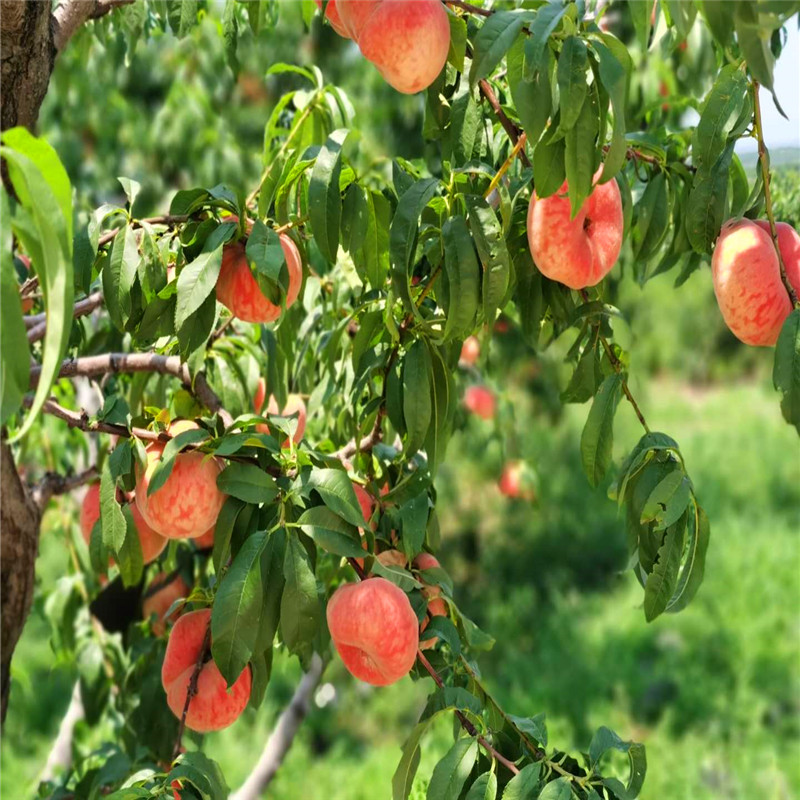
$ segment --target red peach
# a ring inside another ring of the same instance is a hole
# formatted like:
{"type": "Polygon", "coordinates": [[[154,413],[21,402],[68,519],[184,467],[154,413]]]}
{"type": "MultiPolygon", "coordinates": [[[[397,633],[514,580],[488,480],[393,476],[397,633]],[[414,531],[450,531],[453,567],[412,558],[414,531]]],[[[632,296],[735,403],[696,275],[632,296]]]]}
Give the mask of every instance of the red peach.
{"type": "MultiPolygon", "coordinates": [[[[226,245],[223,249],[222,263],[216,287],[217,299],[230,310],[234,316],[246,322],[259,323],[273,322],[279,318],[282,312],[281,306],[273,303],[264,295],[251,271],[247,261],[245,244],[241,241],[226,245]]],[[[279,238],[287,264],[289,275],[289,285],[286,297],[286,309],[297,300],[302,282],[302,261],[296,245],[287,235],[281,234],[279,238]]]]}
{"type": "Polygon", "coordinates": [[[191,589],[179,575],[169,583],[165,583],[167,573],[158,573],[151,582],[146,591],[142,606],[143,619],[150,619],[154,614],[157,618],[151,627],[156,636],[162,636],[167,626],[173,624],[180,615],[180,610],[176,609],[167,619],[165,614],[176,600],[187,597],[191,589]]]}
{"type": "Polygon", "coordinates": [[[344,29],[350,37],[357,41],[363,29],[372,15],[384,0],[337,0],[337,11],[344,29]]]}
{"type": "Polygon", "coordinates": [[[495,416],[496,410],[496,400],[493,392],[485,386],[471,386],[467,388],[464,397],[464,405],[467,410],[485,420],[490,420],[495,416]]]}
{"type": "Polygon", "coordinates": [[[463,343],[459,360],[459,364],[466,366],[474,366],[477,362],[480,356],[480,345],[476,336],[469,336],[463,343]]]}
{"type": "MultiPolygon", "coordinates": [[[[343,24],[338,11],[336,3],[336,0],[329,0],[326,9],[325,15],[331,25],[338,34],[346,38],[350,38],[347,28],[343,24]]],[[[317,6],[320,10],[322,7],[322,0],[315,0],[317,6]]]]}
{"type": "MultiPolygon", "coordinates": [[[[145,521],[154,531],[168,538],[197,538],[206,533],[215,523],[226,497],[217,487],[216,481],[221,469],[220,461],[196,451],[182,452],[176,456],[171,474],[162,486],[148,497],[147,490],[165,446],[162,442],[151,442],[147,447],[147,464],[144,470],[137,466],[137,479],[135,501],[145,521]]],[[[187,421],[179,421],[169,426],[169,432],[174,435],[197,425],[187,421]]]]}
{"type": "Polygon", "coordinates": [[[91,534],[95,524],[100,518],[100,487],[99,483],[94,483],[89,487],[84,496],[82,503],[80,515],[80,527],[82,535],[88,546],[91,538],[91,534]]]}
{"type": "Polygon", "coordinates": [[[618,258],[622,244],[623,218],[621,193],[615,180],[596,186],[572,220],[570,199],[563,195],[569,190],[566,180],[557,194],[540,200],[534,193],[531,198],[527,221],[529,247],[535,264],[542,274],[573,289],[580,289],[597,284],[612,269],[618,258]]]}
{"type": "MultiPolygon", "coordinates": [[[[791,301],[781,280],[778,260],[767,221],[728,220],[723,226],[712,255],[712,274],[715,293],[723,317],[731,332],[744,343],[757,346],[770,346],[775,344],[783,324],[791,311],[791,301]]],[[[789,224],[778,222],[777,227],[779,246],[789,282],[800,293],[800,237],[789,224]]]]}
{"type": "MultiPolygon", "coordinates": [[[[252,680],[249,666],[244,669],[229,691],[225,681],[214,661],[210,660],[205,662],[201,668],[197,682],[197,694],[190,700],[186,717],[186,727],[200,733],[222,729],[232,724],[240,715],[249,701],[252,680]]],[[[210,608],[183,614],[173,627],[169,637],[162,667],[162,684],[167,695],[167,703],[175,716],[181,718],[186,701],[189,685],[202,649],[211,615],[210,608]]]]}
{"type": "Polygon", "coordinates": [[[255,395],[253,399],[254,410],[256,414],[260,414],[266,398],[266,380],[262,377],[258,379],[255,395]]]}
{"type": "MultiPolygon", "coordinates": [[[[428,584],[422,581],[423,585],[422,593],[428,600],[427,612],[430,617],[439,615],[444,616],[448,615],[447,605],[441,597],[441,587],[428,584]]],[[[421,571],[440,567],[440,562],[432,554],[422,553],[414,559],[414,567],[421,571]]],[[[440,637],[435,637],[420,642],[420,649],[424,650],[434,648],[440,637]]],[[[427,616],[420,625],[420,632],[424,631],[430,622],[427,616]]]]}
{"type": "Polygon", "coordinates": [[[445,64],[450,44],[450,29],[447,12],[440,0],[382,0],[374,9],[359,30],[357,40],[363,55],[374,64],[387,82],[394,88],[403,93],[413,94],[427,88],[438,76],[445,64]]]}
{"type": "Polygon", "coordinates": [[[500,478],[498,482],[498,486],[501,493],[507,497],[532,501],[535,497],[532,487],[529,486],[525,476],[526,466],[523,461],[512,461],[505,464],[500,478]]]}
{"type": "Polygon", "coordinates": [[[348,671],[358,679],[377,686],[392,684],[407,674],[414,664],[419,643],[417,618],[405,593],[389,581],[380,577],[368,579],[356,584],[345,584],[339,587],[328,602],[326,615],[331,638],[348,671]]]}

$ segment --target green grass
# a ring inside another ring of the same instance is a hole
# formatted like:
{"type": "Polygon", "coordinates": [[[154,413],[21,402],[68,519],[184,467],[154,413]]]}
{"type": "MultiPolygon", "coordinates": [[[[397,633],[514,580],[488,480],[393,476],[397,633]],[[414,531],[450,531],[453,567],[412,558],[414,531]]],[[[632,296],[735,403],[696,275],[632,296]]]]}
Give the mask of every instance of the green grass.
{"type": "MultiPolygon", "coordinates": [[[[585,750],[593,730],[602,723],[647,744],[649,767],[644,800],[781,799],[800,796],[800,541],[800,463],[796,435],[781,419],[775,397],[766,381],[704,389],[659,380],[640,388],[634,381],[650,424],[677,437],[699,496],[713,524],[705,584],[692,605],[682,613],[645,624],[638,583],[626,572],[623,527],[603,489],[590,490],[579,468],[579,435],[587,407],[572,407],[553,425],[527,421],[536,397],[511,395],[496,424],[520,434],[511,440],[539,471],[538,504],[534,507],[502,499],[493,485],[504,457],[497,445],[488,445],[489,427],[473,421],[453,441],[439,481],[444,560],[455,577],[459,602],[499,643],[480,660],[486,682],[507,709],[522,716],[546,710],[552,745],[585,750]]],[[[353,683],[335,659],[324,677],[337,689],[334,701],[312,711],[267,796],[282,799],[324,796],[330,800],[386,799],[403,740],[423,706],[428,684],[405,681],[381,691],[353,683]]],[[[47,627],[37,606],[27,626],[15,658],[12,700],[2,747],[2,792],[15,797],[29,796],[69,698],[72,680],[68,668],[52,666],[47,627]]],[[[207,737],[204,748],[221,763],[232,788],[248,773],[300,674],[296,663],[280,658],[264,706],[227,731],[207,737]]],[[[40,583],[47,587],[66,567],[58,513],[48,515],[38,567],[40,583]]],[[[426,776],[450,744],[451,722],[444,719],[425,741],[420,776],[426,776]]],[[[615,463],[641,434],[631,410],[623,402],[616,418],[615,463]]],[[[423,797],[424,781],[414,791],[423,797]]]]}

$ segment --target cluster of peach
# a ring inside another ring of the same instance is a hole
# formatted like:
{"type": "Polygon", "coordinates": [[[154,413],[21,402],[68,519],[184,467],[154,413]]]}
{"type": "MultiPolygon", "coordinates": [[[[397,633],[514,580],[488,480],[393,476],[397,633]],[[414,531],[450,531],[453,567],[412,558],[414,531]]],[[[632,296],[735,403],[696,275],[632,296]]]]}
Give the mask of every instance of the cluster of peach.
{"type": "MultiPolygon", "coordinates": [[[[329,0],[326,7],[326,17],[338,34],[356,42],[365,58],[374,64],[386,81],[395,89],[406,94],[413,94],[427,88],[437,77],[446,63],[450,42],[450,28],[447,13],[440,0],[329,0]]],[[[317,6],[322,8],[322,0],[316,0],[317,6]]]]}
{"type": "MultiPolygon", "coordinates": [[[[621,194],[614,180],[596,186],[574,219],[570,219],[570,203],[566,181],[555,195],[542,199],[532,196],[529,208],[527,225],[530,250],[535,263],[542,274],[573,289],[582,289],[597,284],[616,264],[622,244],[623,220],[621,194]]],[[[791,301],[781,278],[780,267],[768,220],[730,219],[723,225],[712,256],[712,272],[714,289],[723,318],[733,334],[747,345],[774,346],[784,322],[791,312],[791,301]]],[[[796,292],[800,292],[800,236],[788,223],[776,222],[778,244],[787,279],[796,292]]]]}

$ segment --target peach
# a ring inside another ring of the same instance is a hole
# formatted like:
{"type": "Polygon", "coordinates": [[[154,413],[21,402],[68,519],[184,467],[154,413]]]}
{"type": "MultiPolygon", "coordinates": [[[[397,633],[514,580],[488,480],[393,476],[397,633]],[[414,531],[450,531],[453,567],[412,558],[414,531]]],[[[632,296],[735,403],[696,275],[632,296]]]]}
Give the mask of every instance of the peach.
{"type": "MultiPolygon", "coordinates": [[[[723,225],[712,255],[712,274],[714,288],[719,307],[726,324],[733,334],[747,345],[770,346],[775,344],[783,324],[792,308],[788,294],[781,280],[779,264],[767,220],[730,220],[723,225]]],[[[800,237],[790,225],[778,221],[776,225],[781,254],[789,282],[800,293],[800,237]]]]}
{"type": "Polygon", "coordinates": [[[496,400],[493,392],[488,387],[475,385],[468,387],[464,396],[464,405],[467,410],[485,420],[490,420],[495,416],[496,410],[496,400]]]}
{"type": "Polygon", "coordinates": [[[402,93],[413,94],[427,88],[433,83],[445,65],[450,43],[450,28],[447,13],[440,0],[384,0],[375,6],[358,30],[357,41],[364,56],[374,64],[387,82],[394,88],[402,93]]]}
{"type": "Polygon", "coordinates": [[[474,366],[477,362],[480,356],[480,345],[476,336],[469,336],[463,343],[459,360],[459,364],[463,366],[474,366]]]}
{"type": "Polygon", "coordinates": [[[263,377],[258,379],[256,390],[253,400],[254,410],[256,414],[260,414],[266,398],[266,382],[263,377]]]}
{"type": "Polygon", "coordinates": [[[90,485],[84,496],[81,507],[80,516],[80,528],[83,537],[88,546],[91,538],[91,534],[95,524],[100,518],[100,486],[98,482],[90,485]]]}
{"type": "Polygon", "coordinates": [[[405,569],[408,565],[406,555],[395,549],[390,549],[380,553],[376,556],[376,560],[386,567],[392,566],[405,569]]]}
{"type": "MultiPolygon", "coordinates": [[[[420,633],[426,629],[429,623],[429,617],[438,616],[448,616],[447,605],[441,597],[441,588],[422,581],[423,585],[422,593],[428,600],[427,610],[428,614],[422,621],[420,627],[420,633]]],[[[422,553],[414,559],[414,567],[418,570],[432,569],[440,566],[440,562],[433,555],[426,553],[422,553]]],[[[424,650],[434,648],[440,637],[435,637],[420,642],[420,649],[424,650]]]]}
{"type": "Polygon", "coordinates": [[[151,627],[156,636],[162,636],[167,626],[173,624],[180,615],[180,610],[176,609],[169,617],[165,618],[165,614],[176,600],[187,597],[191,589],[179,575],[172,581],[166,583],[167,573],[158,573],[151,582],[146,590],[142,605],[143,619],[150,619],[154,614],[157,618],[151,627]]]}
{"type": "Polygon", "coordinates": [[[365,521],[369,522],[375,509],[376,501],[370,494],[365,487],[358,483],[352,482],[353,488],[365,521]]]}
{"type": "MultiPolygon", "coordinates": [[[[223,247],[222,263],[216,287],[217,299],[230,310],[233,315],[242,321],[254,323],[264,323],[276,321],[282,313],[281,306],[273,303],[264,295],[250,269],[246,256],[246,250],[244,242],[236,242],[223,247]]],[[[302,261],[296,245],[287,235],[281,234],[279,238],[287,264],[289,275],[289,285],[286,297],[286,309],[297,300],[302,282],[302,261]]]]}
{"type": "Polygon", "coordinates": [[[527,479],[526,472],[526,465],[521,461],[512,461],[505,464],[500,478],[498,482],[498,487],[501,493],[510,498],[527,500],[532,501],[535,496],[534,492],[527,479]]]}
{"type": "Polygon", "coordinates": [[[528,242],[534,262],[542,274],[573,289],[580,289],[596,285],[611,270],[618,259],[622,243],[623,217],[621,193],[615,180],[596,186],[572,220],[570,201],[565,194],[568,190],[567,182],[552,196],[542,199],[533,194],[529,206],[527,221],[528,242]]]}
{"type": "Polygon", "coordinates": [[[351,38],[357,41],[362,31],[372,15],[384,0],[337,0],[337,12],[343,27],[351,38]]]}
{"type": "MultiPolygon", "coordinates": [[[[266,411],[268,415],[287,417],[297,416],[297,428],[293,437],[294,443],[299,443],[302,438],[305,431],[307,415],[307,411],[305,403],[301,396],[296,394],[288,394],[287,401],[283,409],[279,409],[277,401],[274,396],[270,396],[266,411]]],[[[261,423],[256,425],[256,430],[261,433],[270,434],[270,429],[268,425],[261,423]]],[[[287,438],[282,444],[283,448],[289,448],[289,439],[287,438]]],[[[257,390],[256,399],[258,399],[259,394],[257,390]]],[[[263,397],[261,402],[263,405],[263,397]]]]}
{"type": "Polygon", "coordinates": [[[346,668],[354,677],[376,686],[393,684],[407,674],[414,664],[419,643],[417,618],[405,593],[388,580],[378,577],[368,579],[356,584],[344,584],[337,589],[328,602],[326,615],[331,638],[346,668]]]}
{"type": "MultiPolygon", "coordinates": [[[[329,1],[326,7],[325,15],[330,24],[339,35],[349,39],[350,36],[340,17],[335,0],[329,0],[329,1]]],[[[322,7],[322,0],[315,0],[317,6],[320,10],[322,7]]]]}
{"type": "MultiPolygon", "coordinates": [[[[252,680],[249,666],[244,669],[229,691],[225,680],[213,660],[208,660],[202,665],[197,682],[197,694],[190,700],[186,717],[186,727],[200,733],[218,730],[229,726],[239,717],[249,701],[252,680]]],[[[173,714],[180,719],[186,702],[189,685],[202,649],[211,615],[210,608],[183,614],[173,627],[169,637],[162,667],[162,684],[167,695],[167,702],[173,714]]]]}
{"type": "MultiPolygon", "coordinates": [[[[167,538],[198,538],[214,526],[227,496],[217,488],[216,480],[221,470],[221,462],[196,451],[182,452],[176,456],[172,471],[165,483],[148,497],[147,492],[153,473],[161,458],[165,445],[160,442],[152,442],[146,447],[147,463],[144,471],[138,465],[135,502],[145,521],[154,531],[167,538]]],[[[184,421],[170,424],[169,432],[173,435],[193,427],[197,427],[195,423],[184,421]]]]}

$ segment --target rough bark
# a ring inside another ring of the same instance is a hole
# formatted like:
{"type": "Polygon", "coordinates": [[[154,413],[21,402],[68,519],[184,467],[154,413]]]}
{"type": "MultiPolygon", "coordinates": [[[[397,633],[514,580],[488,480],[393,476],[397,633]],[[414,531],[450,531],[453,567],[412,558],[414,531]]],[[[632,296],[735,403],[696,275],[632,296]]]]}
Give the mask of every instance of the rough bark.
{"type": "Polygon", "coordinates": [[[1,54],[0,79],[2,83],[2,101],[0,105],[0,120],[2,131],[20,124],[33,131],[37,121],[40,108],[46,94],[56,54],[53,38],[53,26],[50,3],[37,0],[1,0],[0,5],[0,48],[1,54]]]}
{"type": "Polygon", "coordinates": [[[4,441],[0,445],[0,602],[3,606],[0,621],[0,721],[5,719],[7,709],[10,685],[10,666],[12,657],[32,604],[35,578],[35,563],[38,551],[38,540],[40,520],[40,511],[29,495],[18,474],[10,447],[4,441]]]}

